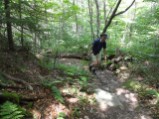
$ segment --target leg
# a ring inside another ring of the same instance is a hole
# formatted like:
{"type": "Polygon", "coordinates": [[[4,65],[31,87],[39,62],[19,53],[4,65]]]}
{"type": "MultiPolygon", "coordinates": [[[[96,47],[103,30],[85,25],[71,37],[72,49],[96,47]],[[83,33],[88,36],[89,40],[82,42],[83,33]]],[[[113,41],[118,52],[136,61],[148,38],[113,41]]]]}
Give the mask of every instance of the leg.
{"type": "Polygon", "coordinates": [[[91,57],[92,57],[92,61],[90,65],[90,66],[94,67],[98,67],[97,66],[99,63],[98,58],[98,54],[96,55],[92,54],[91,57]]]}
{"type": "Polygon", "coordinates": [[[100,63],[99,58],[99,54],[96,55],[92,54],[92,62],[89,67],[89,70],[93,72],[94,75],[95,73],[95,71],[97,67],[98,67],[100,63]]]}

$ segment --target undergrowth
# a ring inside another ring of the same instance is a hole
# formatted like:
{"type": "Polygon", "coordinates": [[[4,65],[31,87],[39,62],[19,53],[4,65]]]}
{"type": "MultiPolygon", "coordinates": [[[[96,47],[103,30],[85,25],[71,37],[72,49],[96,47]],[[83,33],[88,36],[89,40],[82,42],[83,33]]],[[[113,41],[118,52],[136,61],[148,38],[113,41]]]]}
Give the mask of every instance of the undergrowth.
{"type": "Polygon", "coordinates": [[[123,85],[124,87],[137,93],[138,93],[138,96],[142,104],[143,103],[146,107],[146,105],[151,108],[153,108],[152,114],[154,118],[159,118],[159,91],[158,93],[159,85],[159,80],[158,76],[159,68],[159,64],[158,62],[154,62],[150,60],[147,60],[143,61],[138,61],[133,64],[131,68],[131,79],[127,80],[123,85]]]}
{"type": "Polygon", "coordinates": [[[73,65],[74,66],[63,65],[65,64],[61,64],[58,66],[58,70],[59,70],[64,73],[62,76],[57,78],[58,79],[50,79],[46,80],[42,83],[44,87],[49,88],[51,91],[54,98],[61,103],[64,103],[65,101],[63,96],[60,90],[60,88],[64,87],[66,85],[71,85],[69,86],[73,88],[72,85],[76,85],[76,87],[81,87],[78,89],[87,89],[88,85],[89,78],[87,77],[89,77],[88,73],[81,68],[73,65]]]}
{"type": "Polygon", "coordinates": [[[25,115],[26,115],[26,111],[22,108],[15,104],[11,102],[8,101],[6,102],[2,105],[0,107],[0,119],[24,119],[25,115]]]}
{"type": "Polygon", "coordinates": [[[88,72],[87,71],[80,68],[80,67],[73,65],[69,66],[67,65],[61,64],[58,66],[58,70],[59,69],[65,72],[66,74],[74,76],[72,75],[84,75],[88,76],[88,72]]]}

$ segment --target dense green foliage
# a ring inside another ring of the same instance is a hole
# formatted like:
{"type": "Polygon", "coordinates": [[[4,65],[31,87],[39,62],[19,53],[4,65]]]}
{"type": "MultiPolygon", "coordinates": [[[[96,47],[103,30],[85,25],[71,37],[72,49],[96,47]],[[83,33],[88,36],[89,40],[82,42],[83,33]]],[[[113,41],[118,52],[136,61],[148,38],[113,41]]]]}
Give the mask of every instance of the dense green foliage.
{"type": "Polygon", "coordinates": [[[25,110],[17,106],[17,105],[10,102],[5,102],[2,106],[1,104],[0,111],[0,118],[3,119],[23,119],[25,115],[25,110]]]}
{"type": "MultiPolygon", "coordinates": [[[[53,51],[54,53],[58,51],[62,52],[66,51],[73,52],[79,52],[82,48],[82,52],[87,52],[90,45],[92,41],[88,21],[89,21],[88,12],[85,8],[87,8],[87,1],[83,2],[74,2],[70,0],[54,1],[32,0],[28,1],[20,0],[10,1],[11,19],[5,19],[5,13],[4,4],[2,0],[0,3],[0,12],[1,16],[0,22],[1,26],[0,35],[3,36],[6,32],[5,24],[8,20],[12,23],[14,42],[18,45],[23,45],[34,51],[41,51],[41,47],[42,48],[53,51]]],[[[159,8],[158,1],[153,0],[145,0],[145,2],[136,3],[136,8],[134,7],[127,13],[121,17],[117,17],[113,20],[112,24],[108,30],[109,37],[108,44],[108,49],[109,53],[113,53],[117,48],[121,48],[132,53],[132,54],[136,56],[147,57],[156,56],[158,52],[158,32],[159,12],[159,8]],[[137,9],[139,3],[139,9],[137,9]],[[149,12],[151,14],[145,14],[149,12]],[[144,4],[143,6],[140,4],[144,4]],[[144,6],[147,5],[147,7],[144,6]]],[[[100,32],[104,26],[104,13],[103,8],[100,8],[101,25],[100,32]]],[[[108,5],[107,10],[109,11],[114,4],[113,0],[107,2],[108,5]]],[[[95,21],[96,14],[94,12],[93,16],[95,21]]],[[[123,9],[119,7],[120,11],[123,9]]],[[[94,29],[97,28],[93,25],[94,29]]],[[[3,41],[6,39],[2,39],[3,41]]]]}

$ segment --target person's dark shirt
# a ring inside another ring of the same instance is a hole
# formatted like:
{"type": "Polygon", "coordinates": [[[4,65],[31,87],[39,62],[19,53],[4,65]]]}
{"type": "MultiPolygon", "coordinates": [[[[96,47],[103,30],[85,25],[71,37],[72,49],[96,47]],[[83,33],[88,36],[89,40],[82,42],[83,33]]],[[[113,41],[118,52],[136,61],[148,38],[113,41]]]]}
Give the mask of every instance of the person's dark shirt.
{"type": "Polygon", "coordinates": [[[106,42],[102,42],[101,43],[100,38],[96,39],[93,43],[92,50],[94,55],[96,55],[100,52],[102,48],[105,49],[106,47],[106,42]]]}

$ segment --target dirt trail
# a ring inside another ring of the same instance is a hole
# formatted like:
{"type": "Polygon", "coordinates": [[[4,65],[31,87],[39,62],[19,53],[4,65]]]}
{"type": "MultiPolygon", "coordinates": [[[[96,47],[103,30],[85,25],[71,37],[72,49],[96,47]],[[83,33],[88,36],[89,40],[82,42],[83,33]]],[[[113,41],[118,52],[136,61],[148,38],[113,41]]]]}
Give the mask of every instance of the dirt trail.
{"type": "MultiPolygon", "coordinates": [[[[123,88],[122,85],[123,81],[115,76],[113,73],[105,69],[106,70],[100,70],[96,72],[96,76],[95,74],[90,82],[94,85],[93,89],[95,89],[95,97],[97,101],[98,105],[97,110],[99,110],[95,112],[90,109],[87,109],[86,113],[84,114],[85,116],[79,119],[152,119],[149,115],[150,112],[147,110],[139,106],[138,97],[137,99],[137,94],[134,93],[128,90],[123,88]]],[[[73,61],[70,60],[66,62],[69,63],[71,66],[72,62],[77,65],[79,64],[80,66],[80,62],[78,61],[73,60],[73,61]]]]}
{"type": "MultiPolygon", "coordinates": [[[[148,110],[142,109],[139,105],[137,97],[137,94],[123,88],[122,86],[122,82],[111,72],[107,70],[103,70],[105,71],[97,71],[97,74],[93,80],[94,83],[96,87],[96,92],[95,96],[97,101],[99,105],[99,110],[101,110],[99,113],[98,119],[152,119],[148,114],[149,113],[148,110]]],[[[90,118],[93,119],[97,119],[97,118],[90,118]]]]}

